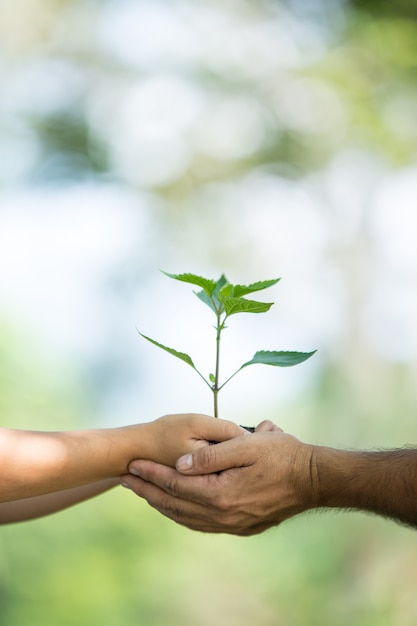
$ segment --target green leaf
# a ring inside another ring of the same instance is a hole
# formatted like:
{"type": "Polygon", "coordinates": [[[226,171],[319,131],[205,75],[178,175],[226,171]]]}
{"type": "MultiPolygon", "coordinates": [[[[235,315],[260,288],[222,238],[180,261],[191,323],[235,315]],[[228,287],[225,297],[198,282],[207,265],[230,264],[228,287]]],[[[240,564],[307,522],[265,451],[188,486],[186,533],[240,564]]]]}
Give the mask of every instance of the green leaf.
{"type": "Polygon", "coordinates": [[[189,273],[179,274],[172,274],[161,270],[165,275],[176,280],[192,284],[200,287],[210,296],[212,295],[216,287],[217,283],[213,280],[198,276],[194,274],[189,273]]]}
{"type": "Polygon", "coordinates": [[[218,294],[219,299],[222,301],[227,298],[233,297],[234,296],[233,289],[233,285],[227,282],[222,287],[219,291],[218,294]]]}
{"type": "Polygon", "coordinates": [[[255,301],[251,300],[247,300],[243,298],[229,297],[225,297],[220,294],[219,296],[223,303],[226,314],[228,316],[239,313],[260,313],[267,312],[271,307],[275,303],[268,303],[255,301]]]}
{"type": "Polygon", "coordinates": [[[158,342],[143,334],[138,331],[141,336],[151,343],[173,355],[185,362],[195,369],[196,369],[194,364],[190,356],[185,353],[176,350],[168,347],[158,342]]]}
{"type": "Polygon", "coordinates": [[[220,291],[220,290],[224,288],[224,286],[229,285],[229,282],[224,274],[222,274],[218,281],[216,283],[214,294],[215,295],[217,296],[220,291]]]}
{"type": "Polygon", "coordinates": [[[259,281],[246,286],[244,285],[236,285],[232,286],[233,288],[232,295],[235,297],[239,297],[258,291],[268,288],[274,285],[282,279],[278,278],[270,280],[263,281],[259,281]]]}
{"type": "Polygon", "coordinates": [[[198,292],[194,292],[197,297],[204,303],[207,305],[217,314],[217,311],[214,303],[211,297],[203,290],[203,291],[198,292]]]}
{"type": "Polygon", "coordinates": [[[215,286],[211,295],[209,295],[206,291],[196,292],[195,293],[198,298],[207,305],[214,311],[216,315],[224,312],[224,307],[219,295],[224,289],[230,286],[226,278],[223,274],[215,284],[215,286]]]}
{"type": "Polygon", "coordinates": [[[215,383],[215,375],[212,373],[210,373],[209,376],[209,380],[213,383],[215,383]]]}
{"type": "Polygon", "coordinates": [[[290,367],[302,363],[315,354],[316,350],[308,353],[285,351],[258,351],[250,361],[242,365],[241,369],[253,364],[263,364],[284,367],[290,367]]]}
{"type": "Polygon", "coordinates": [[[216,311],[221,312],[224,310],[223,303],[220,297],[220,293],[225,287],[229,285],[229,283],[225,275],[223,273],[216,283],[216,285],[212,295],[216,309],[216,311]]]}

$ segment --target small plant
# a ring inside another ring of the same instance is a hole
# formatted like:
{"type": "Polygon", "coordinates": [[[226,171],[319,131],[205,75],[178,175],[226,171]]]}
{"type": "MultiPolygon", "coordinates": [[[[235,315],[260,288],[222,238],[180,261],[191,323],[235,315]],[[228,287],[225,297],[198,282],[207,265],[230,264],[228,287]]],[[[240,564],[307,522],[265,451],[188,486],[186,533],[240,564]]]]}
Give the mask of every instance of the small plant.
{"type": "Polygon", "coordinates": [[[143,334],[139,334],[153,344],[175,356],[191,366],[209,387],[213,393],[214,407],[214,416],[218,418],[218,394],[233,377],[244,368],[254,364],[263,364],[284,367],[293,366],[303,362],[312,356],[316,351],[306,353],[289,351],[259,351],[248,361],[243,364],[229,377],[224,382],[220,383],[220,350],[222,333],[225,329],[228,318],[239,313],[263,313],[268,311],[274,303],[268,303],[251,300],[244,298],[249,294],[268,288],[276,284],[280,279],[275,279],[257,282],[247,285],[231,285],[223,274],[218,281],[205,278],[190,273],[178,274],[178,275],[162,272],[167,276],[173,279],[192,284],[202,289],[194,294],[212,310],[216,318],[215,335],[216,347],[215,368],[213,373],[209,374],[208,379],[197,369],[191,357],[187,354],[166,346],[143,334]]]}

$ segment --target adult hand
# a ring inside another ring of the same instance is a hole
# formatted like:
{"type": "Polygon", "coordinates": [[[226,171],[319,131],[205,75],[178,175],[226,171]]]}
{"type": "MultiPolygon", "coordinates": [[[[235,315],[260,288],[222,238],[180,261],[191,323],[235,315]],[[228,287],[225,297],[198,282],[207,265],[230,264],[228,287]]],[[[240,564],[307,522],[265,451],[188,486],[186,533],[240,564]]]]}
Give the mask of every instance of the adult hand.
{"type": "Polygon", "coordinates": [[[130,474],[122,476],[121,483],[132,490],[165,516],[192,529],[208,532],[225,533],[245,536],[259,533],[314,505],[310,468],[313,447],[305,444],[267,421],[260,424],[254,434],[242,435],[228,441],[204,448],[180,458],[176,470],[150,461],[133,461],[129,467],[130,474]]]}

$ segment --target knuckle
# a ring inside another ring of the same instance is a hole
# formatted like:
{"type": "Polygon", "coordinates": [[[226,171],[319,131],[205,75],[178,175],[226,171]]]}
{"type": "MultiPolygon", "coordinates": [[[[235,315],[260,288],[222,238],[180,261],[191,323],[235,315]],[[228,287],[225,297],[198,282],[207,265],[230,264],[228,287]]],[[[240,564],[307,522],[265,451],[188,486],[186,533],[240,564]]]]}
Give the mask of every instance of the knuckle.
{"type": "Polygon", "coordinates": [[[247,516],[235,511],[230,511],[221,515],[221,522],[224,529],[228,534],[241,535],[251,534],[251,530],[247,516]]]}
{"type": "Polygon", "coordinates": [[[166,517],[177,523],[194,530],[201,530],[201,520],[194,514],[190,511],[188,511],[178,503],[174,501],[171,497],[167,496],[167,497],[159,501],[158,506],[155,508],[166,517]]]}
{"type": "Polygon", "coordinates": [[[212,503],[219,512],[230,515],[230,502],[228,498],[223,494],[219,494],[214,498],[213,503],[212,503]]]}
{"type": "Polygon", "coordinates": [[[167,499],[162,499],[157,509],[167,517],[175,521],[182,522],[184,515],[184,511],[178,506],[173,504],[170,499],[166,498],[167,499]]]}
{"type": "Polygon", "coordinates": [[[198,467],[202,470],[208,470],[215,464],[216,460],[216,445],[211,445],[200,449],[196,457],[198,467]]]}
{"type": "Polygon", "coordinates": [[[180,494],[180,489],[178,483],[178,481],[171,477],[164,480],[163,487],[162,487],[164,491],[172,496],[179,496],[180,494]]]}

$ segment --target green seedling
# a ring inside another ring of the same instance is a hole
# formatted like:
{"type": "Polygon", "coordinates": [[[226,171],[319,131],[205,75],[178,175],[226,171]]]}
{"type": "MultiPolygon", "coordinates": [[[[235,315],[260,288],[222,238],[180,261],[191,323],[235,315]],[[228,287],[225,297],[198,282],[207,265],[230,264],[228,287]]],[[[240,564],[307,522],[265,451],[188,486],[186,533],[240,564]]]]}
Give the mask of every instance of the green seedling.
{"type": "Polygon", "coordinates": [[[231,379],[243,369],[254,364],[262,364],[283,367],[294,366],[307,360],[316,352],[272,351],[261,350],[255,353],[253,357],[242,365],[222,383],[220,383],[220,351],[222,332],[227,328],[226,321],[233,315],[240,313],[266,313],[274,303],[261,302],[247,299],[246,295],[272,287],[281,279],[275,279],[257,282],[247,285],[232,285],[223,274],[217,281],[201,277],[190,273],[174,274],[163,272],[167,277],[199,287],[200,291],[194,292],[197,297],[213,311],[216,319],[215,332],[215,340],[216,344],[214,372],[206,378],[197,368],[189,355],[166,346],[143,334],[138,333],[148,341],[190,365],[210,388],[213,394],[214,408],[214,416],[218,418],[218,397],[219,393],[231,379]]]}

